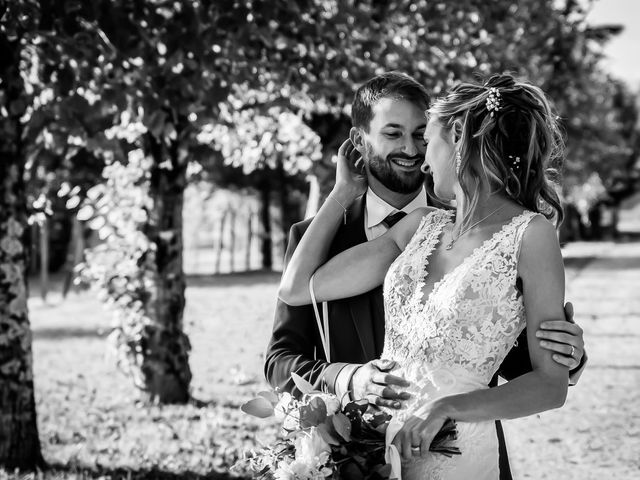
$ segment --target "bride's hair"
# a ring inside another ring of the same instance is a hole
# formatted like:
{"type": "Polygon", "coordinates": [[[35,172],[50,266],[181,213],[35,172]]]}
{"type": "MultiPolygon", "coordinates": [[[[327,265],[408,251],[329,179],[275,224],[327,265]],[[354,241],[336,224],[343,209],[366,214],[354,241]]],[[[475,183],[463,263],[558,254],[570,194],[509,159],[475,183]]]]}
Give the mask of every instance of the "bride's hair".
{"type": "Polygon", "coordinates": [[[462,83],[452,88],[445,97],[437,100],[429,110],[429,115],[434,117],[447,129],[453,129],[456,136],[460,139],[460,161],[457,173],[464,197],[465,213],[464,224],[469,221],[470,215],[477,205],[481,183],[488,184],[494,192],[503,192],[527,209],[544,214],[549,219],[555,218],[556,226],[562,222],[563,213],[558,194],[551,179],[557,179],[557,170],[551,167],[558,167],[562,164],[564,144],[557,120],[549,101],[541,89],[527,82],[517,80],[510,74],[493,75],[484,85],[462,83]]]}

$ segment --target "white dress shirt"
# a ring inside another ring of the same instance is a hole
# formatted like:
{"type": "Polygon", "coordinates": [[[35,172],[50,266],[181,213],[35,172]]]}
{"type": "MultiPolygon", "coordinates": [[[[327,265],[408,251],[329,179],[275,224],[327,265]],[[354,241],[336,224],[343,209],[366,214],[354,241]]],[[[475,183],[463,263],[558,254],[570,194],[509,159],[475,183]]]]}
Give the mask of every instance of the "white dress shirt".
{"type": "MultiPolygon", "coordinates": [[[[398,212],[399,210],[388,204],[378,196],[369,187],[366,194],[364,218],[365,224],[365,231],[367,240],[372,240],[384,234],[388,229],[382,222],[388,215],[398,212]]],[[[407,205],[400,210],[408,214],[418,208],[427,206],[427,197],[424,185],[418,195],[407,205]]]]}

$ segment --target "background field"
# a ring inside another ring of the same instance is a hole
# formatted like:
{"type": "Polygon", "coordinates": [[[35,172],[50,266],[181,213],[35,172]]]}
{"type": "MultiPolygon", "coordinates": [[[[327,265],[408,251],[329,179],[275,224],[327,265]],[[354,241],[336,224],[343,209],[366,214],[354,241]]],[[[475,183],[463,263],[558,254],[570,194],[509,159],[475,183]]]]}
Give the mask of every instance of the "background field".
{"type": "MultiPolygon", "coordinates": [[[[34,356],[39,425],[45,457],[56,469],[56,476],[143,477],[152,469],[154,477],[212,478],[228,476],[229,468],[244,450],[274,439],[275,427],[267,421],[254,420],[239,412],[241,403],[266,386],[262,374],[262,358],[271,327],[278,276],[277,272],[190,277],[187,292],[186,328],[193,345],[191,361],[194,396],[203,403],[184,407],[136,407],[134,390],[115,366],[106,343],[110,316],[89,292],[74,292],[64,301],[54,292],[46,305],[38,296],[38,283],[33,283],[30,309],[34,334],[34,356]]],[[[636,406],[640,404],[640,299],[637,294],[640,283],[640,242],[615,243],[574,243],[564,249],[567,266],[567,298],[575,303],[578,321],[584,328],[590,362],[578,386],[572,387],[564,409],[505,423],[515,478],[560,479],[638,478],[640,471],[640,414],[636,406]]]]}

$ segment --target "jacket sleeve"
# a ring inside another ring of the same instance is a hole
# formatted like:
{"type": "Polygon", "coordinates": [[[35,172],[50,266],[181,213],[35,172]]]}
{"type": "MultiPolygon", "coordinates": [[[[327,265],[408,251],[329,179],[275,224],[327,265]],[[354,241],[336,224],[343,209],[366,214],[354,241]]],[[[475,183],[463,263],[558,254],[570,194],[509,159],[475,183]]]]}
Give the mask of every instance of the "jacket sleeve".
{"type": "Polygon", "coordinates": [[[506,380],[510,380],[531,371],[532,367],[529,355],[527,336],[527,329],[525,328],[518,338],[515,345],[509,352],[500,366],[497,373],[506,380]]]}
{"type": "MultiPolygon", "coordinates": [[[[271,387],[290,392],[296,396],[300,395],[291,378],[291,372],[296,373],[320,390],[326,386],[329,392],[335,393],[335,383],[337,375],[347,364],[343,363],[329,363],[325,360],[313,310],[312,305],[296,306],[290,306],[278,299],[276,307],[273,331],[267,347],[264,369],[265,376],[271,387]]],[[[285,269],[300,239],[306,222],[292,226],[290,231],[288,244],[284,260],[285,269]]]]}

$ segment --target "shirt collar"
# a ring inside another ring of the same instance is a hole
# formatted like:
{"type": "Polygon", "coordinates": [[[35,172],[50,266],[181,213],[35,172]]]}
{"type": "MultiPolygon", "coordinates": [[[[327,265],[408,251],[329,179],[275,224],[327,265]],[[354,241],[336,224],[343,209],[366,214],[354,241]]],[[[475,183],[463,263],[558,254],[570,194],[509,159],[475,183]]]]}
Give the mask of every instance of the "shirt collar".
{"type": "MultiPolygon", "coordinates": [[[[366,195],[366,203],[367,223],[366,228],[371,228],[381,223],[389,214],[397,212],[398,210],[387,203],[374,193],[371,188],[368,188],[366,195]]],[[[418,195],[408,204],[404,208],[400,209],[406,213],[410,213],[418,208],[427,206],[427,197],[424,185],[418,195]]]]}

